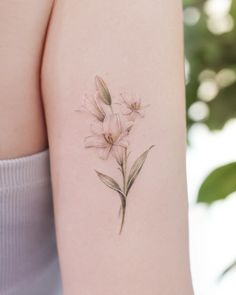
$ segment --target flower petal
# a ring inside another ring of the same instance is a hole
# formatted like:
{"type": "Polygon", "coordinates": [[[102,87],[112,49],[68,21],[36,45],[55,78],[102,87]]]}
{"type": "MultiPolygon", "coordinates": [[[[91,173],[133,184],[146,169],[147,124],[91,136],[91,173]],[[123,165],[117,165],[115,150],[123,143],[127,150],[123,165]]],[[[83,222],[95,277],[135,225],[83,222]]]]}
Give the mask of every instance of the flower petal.
{"type": "Polygon", "coordinates": [[[120,94],[123,102],[124,103],[128,106],[133,102],[130,96],[129,97],[126,93],[122,93],[120,94]]]}
{"type": "Polygon", "coordinates": [[[104,117],[105,117],[105,113],[101,106],[99,106],[97,100],[96,102],[96,97],[90,97],[86,95],[84,95],[83,106],[86,112],[87,112],[96,117],[98,120],[103,121],[104,117]]]}
{"type": "Polygon", "coordinates": [[[122,131],[121,121],[119,115],[117,114],[113,114],[111,115],[106,116],[103,122],[103,126],[104,134],[108,135],[110,134],[115,142],[120,135],[122,131]]]}
{"type": "Polygon", "coordinates": [[[97,148],[97,152],[99,157],[100,158],[104,160],[108,159],[109,153],[110,155],[111,147],[112,146],[108,146],[108,147],[101,148],[97,148]]]}
{"type": "Polygon", "coordinates": [[[103,133],[103,126],[102,122],[98,121],[94,121],[91,125],[91,127],[90,127],[92,132],[97,135],[102,135],[103,133]]]}
{"type": "Polygon", "coordinates": [[[126,131],[130,131],[132,127],[134,124],[134,122],[132,121],[125,120],[127,121],[123,121],[122,131],[125,132],[126,131]]]}
{"type": "Polygon", "coordinates": [[[143,109],[139,109],[141,110],[138,110],[139,115],[142,117],[144,117],[145,114],[145,110],[143,109]]]}
{"type": "Polygon", "coordinates": [[[126,103],[122,103],[120,106],[121,113],[124,115],[128,115],[132,113],[132,111],[128,106],[126,103]]]}
{"type": "Polygon", "coordinates": [[[125,149],[123,147],[119,146],[113,146],[112,149],[112,153],[114,157],[119,164],[122,164],[124,159],[124,153],[125,149]]]}
{"type": "Polygon", "coordinates": [[[133,123],[137,117],[138,113],[135,111],[134,111],[130,114],[129,118],[133,123]]]}
{"type": "Polygon", "coordinates": [[[119,139],[115,145],[115,146],[119,146],[125,148],[127,148],[129,146],[129,142],[127,138],[127,136],[122,137],[124,138],[119,139]]]}
{"type": "Polygon", "coordinates": [[[93,136],[89,136],[84,139],[84,143],[86,148],[95,147],[100,148],[104,148],[108,146],[108,144],[104,137],[101,135],[91,135],[93,136]]]}

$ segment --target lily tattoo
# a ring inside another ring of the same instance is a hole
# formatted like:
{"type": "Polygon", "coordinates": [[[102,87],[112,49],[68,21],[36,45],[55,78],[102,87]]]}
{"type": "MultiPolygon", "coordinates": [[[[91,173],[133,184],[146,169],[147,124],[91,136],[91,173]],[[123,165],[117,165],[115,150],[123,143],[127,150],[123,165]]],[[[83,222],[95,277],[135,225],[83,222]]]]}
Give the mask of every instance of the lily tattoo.
{"type": "Polygon", "coordinates": [[[129,146],[129,136],[137,119],[144,118],[145,110],[149,105],[143,105],[141,99],[134,96],[129,96],[126,94],[120,94],[120,102],[114,102],[107,86],[103,79],[96,75],[95,80],[96,91],[93,97],[84,94],[82,105],[78,111],[83,111],[90,115],[91,119],[91,135],[85,137],[84,142],[85,148],[91,148],[95,149],[100,159],[106,160],[110,157],[114,158],[121,173],[123,183],[121,186],[116,180],[109,176],[96,170],[95,171],[99,179],[108,187],[114,191],[119,195],[121,203],[119,214],[121,221],[119,232],[121,234],[124,224],[126,212],[127,197],[137,177],[142,169],[149,152],[154,146],[153,144],[139,156],[133,163],[128,172],[129,146]],[[114,108],[118,106],[118,111],[114,108]]]}

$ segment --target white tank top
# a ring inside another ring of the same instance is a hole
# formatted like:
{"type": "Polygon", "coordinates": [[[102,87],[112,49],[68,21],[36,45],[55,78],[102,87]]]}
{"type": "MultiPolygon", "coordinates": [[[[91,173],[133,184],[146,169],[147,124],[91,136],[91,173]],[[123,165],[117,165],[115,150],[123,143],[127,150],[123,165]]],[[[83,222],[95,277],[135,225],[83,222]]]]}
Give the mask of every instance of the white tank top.
{"type": "Polygon", "coordinates": [[[0,295],[57,295],[61,294],[61,284],[56,244],[53,212],[48,149],[42,152],[21,158],[6,160],[0,160],[0,295]]]}

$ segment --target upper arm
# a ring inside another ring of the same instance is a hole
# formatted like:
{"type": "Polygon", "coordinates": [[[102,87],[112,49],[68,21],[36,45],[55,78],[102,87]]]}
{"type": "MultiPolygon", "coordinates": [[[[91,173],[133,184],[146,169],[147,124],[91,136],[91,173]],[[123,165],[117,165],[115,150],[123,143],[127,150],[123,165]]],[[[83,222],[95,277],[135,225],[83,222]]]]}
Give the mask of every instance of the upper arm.
{"type": "Polygon", "coordinates": [[[65,294],[94,294],[98,295],[143,294],[190,294],[191,287],[188,262],[187,207],[185,169],[185,123],[183,57],[181,10],[181,1],[148,1],[144,0],[132,1],[89,0],[85,1],[65,0],[56,2],[50,26],[42,68],[42,84],[49,140],[57,237],[65,294]],[[148,107],[144,118],[136,122],[130,133],[128,170],[132,165],[136,158],[150,146],[155,145],[148,156],[130,191],[127,203],[125,224],[121,235],[118,234],[120,221],[118,214],[121,202],[120,194],[104,184],[94,170],[100,171],[116,180],[121,187],[122,179],[113,156],[101,161],[95,149],[85,149],[84,138],[90,135],[91,118],[86,114],[74,111],[79,107],[84,92],[95,94],[94,76],[98,75],[106,81],[114,102],[119,101],[121,92],[136,93],[148,107]]]}

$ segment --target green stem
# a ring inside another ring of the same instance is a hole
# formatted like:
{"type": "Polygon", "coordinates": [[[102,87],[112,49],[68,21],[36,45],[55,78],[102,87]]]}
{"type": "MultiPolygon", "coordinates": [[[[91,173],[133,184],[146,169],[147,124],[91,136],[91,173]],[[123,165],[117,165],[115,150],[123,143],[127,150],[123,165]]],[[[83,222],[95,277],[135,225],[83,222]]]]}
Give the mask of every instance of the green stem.
{"type": "Polygon", "coordinates": [[[113,115],[114,113],[113,108],[111,103],[110,106],[110,108],[113,115]]]}
{"type": "Polygon", "coordinates": [[[123,181],[123,191],[126,196],[126,180],[127,164],[127,148],[125,148],[124,155],[124,159],[122,164],[122,168],[121,166],[122,169],[123,181]]]}
{"type": "MultiPolygon", "coordinates": [[[[127,186],[126,181],[127,165],[127,148],[125,148],[123,160],[122,164],[120,165],[123,181],[123,192],[127,198],[126,194],[127,186]]],[[[122,206],[121,204],[119,211],[119,217],[121,214],[122,210],[122,206]]]]}
{"type": "Polygon", "coordinates": [[[124,224],[125,219],[126,205],[126,199],[124,198],[122,198],[122,206],[121,204],[122,213],[121,224],[119,234],[123,233],[122,232],[122,231],[124,224]]]}

